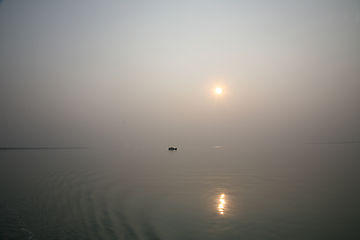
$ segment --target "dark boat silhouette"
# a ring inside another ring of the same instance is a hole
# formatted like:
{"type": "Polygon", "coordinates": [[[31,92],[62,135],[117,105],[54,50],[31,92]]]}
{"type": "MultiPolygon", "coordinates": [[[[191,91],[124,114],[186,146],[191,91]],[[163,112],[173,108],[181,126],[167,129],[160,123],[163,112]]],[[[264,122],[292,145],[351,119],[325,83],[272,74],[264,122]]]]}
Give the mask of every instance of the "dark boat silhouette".
{"type": "Polygon", "coordinates": [[[177,147],[169,147],[168,150],[177,150],[177,147]]]}

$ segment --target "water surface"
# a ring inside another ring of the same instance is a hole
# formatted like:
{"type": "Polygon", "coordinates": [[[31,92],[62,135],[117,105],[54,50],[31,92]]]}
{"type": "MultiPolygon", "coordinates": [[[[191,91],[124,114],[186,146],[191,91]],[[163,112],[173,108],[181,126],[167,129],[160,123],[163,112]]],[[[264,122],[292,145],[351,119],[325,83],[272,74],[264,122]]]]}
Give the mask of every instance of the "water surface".
{"type": "Polygon", "coordinates": [[[0,151],[0,239],[221,239],[357,239],[360,234],[360,144],[327,144],[321,145],[211,147],[179,147],[177,151],[168,151],[166,147],[162,148],[115,149],[43,150],[0,151]]]}

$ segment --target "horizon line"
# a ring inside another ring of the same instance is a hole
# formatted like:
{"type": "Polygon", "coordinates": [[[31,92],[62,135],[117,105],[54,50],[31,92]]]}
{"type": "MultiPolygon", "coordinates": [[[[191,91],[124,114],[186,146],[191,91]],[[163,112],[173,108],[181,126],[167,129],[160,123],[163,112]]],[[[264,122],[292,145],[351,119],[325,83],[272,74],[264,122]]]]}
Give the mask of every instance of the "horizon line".
{"type": "Polygon", "coordinates": [[[0,147],[0,150],[4,150],[2,151],[9,150],[49,150],[60,149],[58,150],[65,149],[89,149],[89,147],[0,147]]]}
{"type": "Polygon", "coordinates": [[[349,142],[343,141],[345,142],[321,142],[315,143],[317,142],[311,143],[302,143],[305,144],[349,144],[356,143],[360,143],[360,141],[347,141],[349,142]]]}

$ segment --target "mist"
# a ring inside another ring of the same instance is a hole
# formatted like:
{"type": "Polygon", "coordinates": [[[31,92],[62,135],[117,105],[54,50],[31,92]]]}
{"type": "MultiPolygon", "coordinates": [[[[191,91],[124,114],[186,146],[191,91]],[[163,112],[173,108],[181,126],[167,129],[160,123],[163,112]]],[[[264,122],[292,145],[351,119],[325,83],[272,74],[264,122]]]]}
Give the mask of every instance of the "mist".
{"type": "Polygon", "coordinates": [[[13,0],[0,3],[0,147],[33,147],[108,146],[123,147],[145,145],[223,145],[360,141],[360,1],[354,1],[124,1],[29,1],[13,0]],[[223,93],[219,96],[215,94],[215,87],[222,87],[223,93]]]}

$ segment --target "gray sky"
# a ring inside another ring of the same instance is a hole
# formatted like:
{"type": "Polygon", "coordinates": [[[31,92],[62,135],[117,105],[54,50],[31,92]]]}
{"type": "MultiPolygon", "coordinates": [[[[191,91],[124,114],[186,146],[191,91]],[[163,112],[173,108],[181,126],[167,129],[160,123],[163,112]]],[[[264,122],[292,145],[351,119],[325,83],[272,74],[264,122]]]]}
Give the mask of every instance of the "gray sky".
{"type": "Polygon", "coordinates": [[[285,143],[347,141],[360,141],[360,0],[329,1],[140,1],[95,1],[3,0],[0,5],[0,147],[88,146],[181,145],[231,145],[255,143],[285,143]],[[218,86],[224,87],[221,96],[215,96],[214,89],[218,86]]]}

